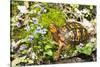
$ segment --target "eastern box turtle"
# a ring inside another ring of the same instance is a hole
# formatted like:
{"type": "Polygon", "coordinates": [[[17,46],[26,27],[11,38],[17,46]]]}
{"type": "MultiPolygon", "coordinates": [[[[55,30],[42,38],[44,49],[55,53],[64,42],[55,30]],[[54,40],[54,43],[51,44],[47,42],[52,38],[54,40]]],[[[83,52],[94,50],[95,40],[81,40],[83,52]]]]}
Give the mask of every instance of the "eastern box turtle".
{"type": "Polygon", "coordinates": [[[75,22],[66,22],[63,26],[59,27],[58,28],[56,24],[50,24],[50,32],[52,33],[53,39],[57,42],[59,47],[58,46],[58,50],[57,50],[55,59],[58,59],[61,52],[62,48],[68,45],[69,44],[73,46],[74,45],[76,45],[84,42],[87,41],[88,37],[88,30],[87,32],[86,28],[83,28],[85,27],[80,24],[81,23],[75,22]]]}

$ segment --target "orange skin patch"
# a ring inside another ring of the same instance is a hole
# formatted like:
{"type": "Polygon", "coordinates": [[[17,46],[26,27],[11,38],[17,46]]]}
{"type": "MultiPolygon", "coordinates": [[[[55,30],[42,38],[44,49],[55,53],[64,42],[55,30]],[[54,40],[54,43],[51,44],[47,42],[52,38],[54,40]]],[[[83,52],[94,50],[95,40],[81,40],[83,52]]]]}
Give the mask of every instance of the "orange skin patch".
{"type": "Polygon", "coordinates": [[[52,33],[56,33],[57,31],[57,29],[55,25],[54,24],[50,24],[50,30],[52,33]]]}

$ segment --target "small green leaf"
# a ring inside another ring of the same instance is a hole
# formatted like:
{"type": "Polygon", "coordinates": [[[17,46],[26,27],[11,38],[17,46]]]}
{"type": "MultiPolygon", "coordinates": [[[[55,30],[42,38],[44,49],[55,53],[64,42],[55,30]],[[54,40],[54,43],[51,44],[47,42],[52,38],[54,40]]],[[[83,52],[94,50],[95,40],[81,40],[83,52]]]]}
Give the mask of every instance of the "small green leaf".
{"type": "Polygon", "coordinates": [[[51,50],[48,50],[48,51],[44,53],[50,56],[53,56],[53,52],[51,50]]]}
{"type": "Polygon", "coordinates": [[[42,48],[39,46],[34,46],[35,50],[36,49],[42,48]]]}
{"type": "Polygon", "coordinates": [[[39,38],[39,35],[37,34],[34,35],[35,38],[39,38]]]}
{"type": "Polygon", "coordinates": [[[83,48],[85,49],[81,52],[88,55],[90,55],[92,53],[92,49],[90,48],[83,48]]]}
{"type": "Polygon", "coordinates": [[[50,45],[46,45],[45,48],[45,50],[47,50],[53,47],[50,45]]]}
{"type": "Polygon", "coordinates": [[[93,45],[92,43],[87,43],[85,47],[82,49],[82,53],[89,55],[92,53],[93,45]]]}

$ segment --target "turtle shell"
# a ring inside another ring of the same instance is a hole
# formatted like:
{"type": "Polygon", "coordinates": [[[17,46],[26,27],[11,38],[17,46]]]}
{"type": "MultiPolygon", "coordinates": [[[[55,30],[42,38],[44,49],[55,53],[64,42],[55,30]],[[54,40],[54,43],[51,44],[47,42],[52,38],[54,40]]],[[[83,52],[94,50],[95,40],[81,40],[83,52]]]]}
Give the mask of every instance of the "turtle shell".
{"type": "Polygon", "coordinates": [[[88,33],[86,29],[84,28],[85,27],[80,24],[81,23],[73,22],[66,22],[68,23],[64,24],[65,25],[61,27],[60,34],[63,34],[61,35],[65,38],[65,42],[78,43],[86,41],[88,38],[88,33]]]}

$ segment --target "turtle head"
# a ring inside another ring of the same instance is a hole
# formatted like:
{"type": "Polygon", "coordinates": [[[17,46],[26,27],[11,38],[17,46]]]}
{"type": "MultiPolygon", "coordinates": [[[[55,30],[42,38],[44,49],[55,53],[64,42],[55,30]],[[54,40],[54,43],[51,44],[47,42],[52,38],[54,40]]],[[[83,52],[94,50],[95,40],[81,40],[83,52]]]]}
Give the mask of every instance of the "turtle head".
{"type": "Polygon", "coordinates": [[[57,28],[56,24],[50,24],[49,29],[50,27],[50,32],[55,33],[57,33],[57,28]]]}

